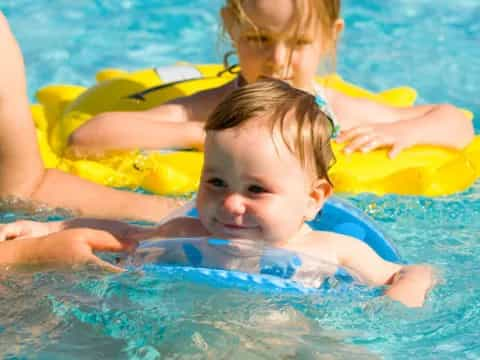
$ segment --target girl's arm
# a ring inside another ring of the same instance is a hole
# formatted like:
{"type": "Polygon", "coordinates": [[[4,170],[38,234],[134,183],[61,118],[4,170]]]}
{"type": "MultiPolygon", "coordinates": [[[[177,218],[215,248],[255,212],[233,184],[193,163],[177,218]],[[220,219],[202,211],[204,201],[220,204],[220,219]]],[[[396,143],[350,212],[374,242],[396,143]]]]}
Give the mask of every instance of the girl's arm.
{"type": "Polygon", "coordinates": [[[69,138],[69,150],[76,156],[98,155],[108,151],[116,150],[145,149],[180,148],[203,148],[204,137],[203,122],[189,121],[189,116],[185,115],[186,111],[181,105],[162,105],[153,111],[127,112],[111,112],[99,114],[78,128],[69,138]]]}
{"type": "Polygon", "coordinates": [[[334,242],[339,264],[347,268],[352,270],[354,274],[358,275],[362,281],[375,286],[385,285],[389,286],[385,293],[391,298],[400,302],[409,307],[419,307],[423,305],[426,296],[428,292],[434,284],[433,272],[431,267],[423,265],[416,265],[406,266],[397,264],[384,260],[372,249],[364,243],[356,239],[350,237],[339,235],[335,235],[334,242]]]}
{"type": "Polygon", "coordinates": [[[88,155],[100,153],[111,150],[178,148],[203,148],[204,136],[203,126],[211,111],[232,87],[232,82],[218,88],[199,92],[193,95],[180,98],[149,110],[133,112],[109,112],[97,115],[77,129],[70,137],[69,142],[71,151],[78,155],[88,155]]]}
{"type": "Polygon", "coordinates": [[[474,133],[472,122],[463,111],[451,105],[446,104],[434,105],[420,105],[408,107],[392,107],[368,100],[353,98],[329,89],[328,96],[331,101],[331,105],[339,120],[341,126],[344,130],[337,140],[341,142],[347,142],[346,151],[368,151],[382,147],[391,147],[390,155],[393,156],[403,149],[416,145],[431,145],[449,147],[459,149],[465,147],[473,139],[474,133]]]}

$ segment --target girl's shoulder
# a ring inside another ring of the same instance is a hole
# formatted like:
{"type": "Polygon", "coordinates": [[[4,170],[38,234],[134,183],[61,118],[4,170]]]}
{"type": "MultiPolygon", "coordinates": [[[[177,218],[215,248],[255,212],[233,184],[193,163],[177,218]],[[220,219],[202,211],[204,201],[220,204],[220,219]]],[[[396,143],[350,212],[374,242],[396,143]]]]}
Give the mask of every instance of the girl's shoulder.
{"type": "Polygon", "coordinates": [[[182,105],[187,108],[194,118],[193,120],[205,122],[212,111],[223,99],[226,96],[234,90],[237,82],[234,80],[218,87],[200,91],[194,94],[171,101],[170,104],[175,104],[182,105]]]}

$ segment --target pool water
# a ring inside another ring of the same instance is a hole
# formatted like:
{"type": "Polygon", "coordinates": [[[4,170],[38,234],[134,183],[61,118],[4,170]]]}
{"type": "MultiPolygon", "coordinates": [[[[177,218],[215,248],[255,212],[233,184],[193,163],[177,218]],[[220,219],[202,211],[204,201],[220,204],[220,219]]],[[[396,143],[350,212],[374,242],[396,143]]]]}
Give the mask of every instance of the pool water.
{"type": "MultiPolygon", "coordinates": [[[[375,219],[395,243],[403,258],[409,262],[429,262],[438,269],[441,282],[433,291],[423,309],[409,310],[382,297],[316,296],[309,294],[273,293],[227,288],[217,288],[166,272],[130,273],[106,276],[87,271],[79,273],[39,273],[32,277],[26,274],[4,277],[0,284],[0,352],[4,359],[164,359],[207,359],[211,358],[252,359],[314,358],[357,359],[383,358],[392,359],[480,359],[480,282],[479,278],[480,187],[478,183],[464,193],[438,198],[360,195],[343,195],[375,219]]],[[[199,63],[220,62],[222,52],[217,13],[222,0],[150,0],[107,0],[87,1],[51,0],[0,0],[0,7],[6,14],[25,54],[31,99],[39,87],[52,83],[93,84],[95,71],[107,67],[132,69],[171,64],[179,59],[199,63]]],[[[343,9],[347,27],[340,50],[338,71],[348,80],[374,90],[406,84],[419,90],[419,102],[449,102],[470,109],[480,117],[480,22],[480,3],[476,0],[398,0],[394,2],[379,0],[345,0],[343,9]]],[[[3,212],[1,220],[11,220],[14,215],[3,212]]],[[[478,119],[475,123],[478,133],[480,126],[478,119]]]]}

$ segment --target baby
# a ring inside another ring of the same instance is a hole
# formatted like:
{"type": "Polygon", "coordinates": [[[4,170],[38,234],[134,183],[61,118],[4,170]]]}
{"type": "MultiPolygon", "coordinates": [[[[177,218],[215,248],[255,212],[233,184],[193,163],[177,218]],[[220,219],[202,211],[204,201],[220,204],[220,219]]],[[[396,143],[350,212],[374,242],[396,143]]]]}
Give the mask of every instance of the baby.
{"type": "MultiPolygon", "coordinates": [[[[431,269],[425,265],[406,266],[386,261],[366,244],[354,238],[330,232],[312,230],[305,222],[314,218],[332,192],[332,187],[327,170],[334,160],[330,143],[333,125],[328,115],[322,111],[314,96],[278,80],[265,79],[242,87],[231,93],[217,106],[206,123],[205,159],[197,200],[198,218],[177,217],[151,229],[141,229],[121,223],[92,221],[90,226],[108,232],[97,232],[95,236],[114,236],[130,240],[141,240],[153,237],[167,238],[176,237],[211,237],[225,239],[245,239],[264,242],[268,245],[294,252],[300,256],[306,254],[322,261],[349,269],[368,284],[377,286],[388,285],[387,295],[409,306],[421,306],[433,282],[431,269]]],[[[48,224],[50,231],[75,227],[65,223],[48,224]]]]}

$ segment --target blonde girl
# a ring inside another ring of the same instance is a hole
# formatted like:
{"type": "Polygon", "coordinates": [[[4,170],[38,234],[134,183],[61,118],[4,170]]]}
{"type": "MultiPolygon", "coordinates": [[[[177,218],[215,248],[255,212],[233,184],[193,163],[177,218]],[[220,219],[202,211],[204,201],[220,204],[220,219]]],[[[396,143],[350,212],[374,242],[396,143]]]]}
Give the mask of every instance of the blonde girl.
{"type": "Polygon", "coordinates": [[[327,87],[323,88],[314,81],[320,69],[333,71],[337,44],[345,24],[340,16],[340,0],[227,0],[220,12],[224,28],[238,57],[241,71],[233,81],[220,87],[175,100],[147,111],[135,112],[115,112],[100,114],[79,128],[70,138],[70,144],[75,153],[86,154],[111,150],[139,148],[148,149],[188,147],[201,147],[204,141],[203,125],[214,107],[233,90],[264,76],[281,79],[296,87],[321,97],[328,106],[340,130],[337,141],[346,143],[345,152],[360,151],[366,152],[379,148],[389,148],[392,157],[402,150],[417,144],[426,144],[456,148],[462,148],[470,142],[474,134],[472,123],[460,110],[451,105],[422,105],[405,108],[390,107],[370,100],[349,97],[327,87]]]}

